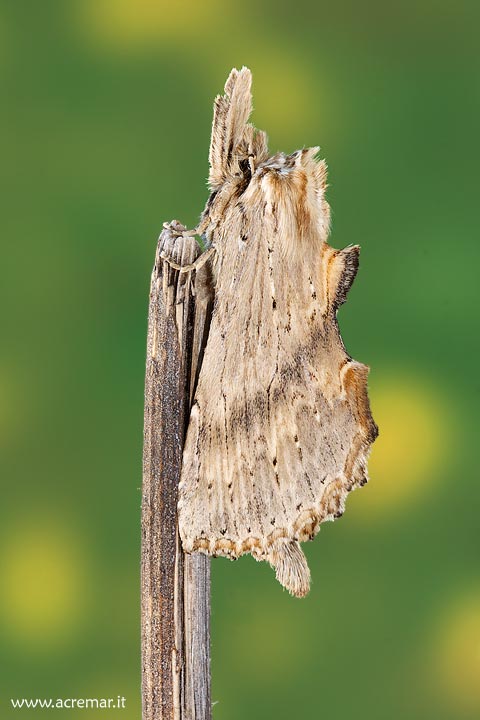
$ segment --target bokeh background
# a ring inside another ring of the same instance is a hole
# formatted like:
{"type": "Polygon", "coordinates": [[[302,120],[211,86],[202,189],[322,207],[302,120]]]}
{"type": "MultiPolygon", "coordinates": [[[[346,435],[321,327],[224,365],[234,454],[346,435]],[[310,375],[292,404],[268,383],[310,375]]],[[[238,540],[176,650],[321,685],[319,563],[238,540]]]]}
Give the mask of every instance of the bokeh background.
{"type": "Polygon", "coordinates": [[[126,697],[125,711],[56,711],[58,718],[140,718],[139,565],[143,382],[149,277],[162,222],[176,217],[192,227],[206,200],[207,157],[213,100],[233,66],[248,65],[254,73],[254,124],[268,132],[272,151],[319,144],[329,164],[334,246],[362,245],[360,273],[338,319],[349,353],[372,367],[370,382],[373,412],[382,431],[371,456],[371,483],[350,497],[342,522],[324,525],[316,541],[306,546],[313,577],[312,593],[300,602],[282,591],[269,567],[250,559],[213,561],[212,657],[214,718],[227,720],[308,717],[342,720],[461,720],[480,717],[480,623],[478,438],[475,412],[479,403],[477,314],[479,105],[478,2],[439,0],[310,2],[94,0],[0,2],[1,345],[0,380],[1,507],[0,512],[1,718],[31,717],[42,711],[12,711],[10,697],[126,697]]]}

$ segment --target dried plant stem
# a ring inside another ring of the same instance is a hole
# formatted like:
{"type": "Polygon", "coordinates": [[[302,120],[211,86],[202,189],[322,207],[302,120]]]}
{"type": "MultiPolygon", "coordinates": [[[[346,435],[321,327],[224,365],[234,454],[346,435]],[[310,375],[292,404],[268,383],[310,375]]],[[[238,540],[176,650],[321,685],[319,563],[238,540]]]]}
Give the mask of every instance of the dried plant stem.
{"type": "Polygon", "coordinates": [[[206,264],[198,272],[179,272],[178,267],[192,264],[201,252],[193,237],[182,237],[178,231],[181,226],[174,222],[163,231],[159,239],[150,292],[146,374],[142,507],[141,609],[142,615],[142,720],[211,720],[209,627],[210,611],[210,560],[201,554],[184,555],[178,535],[177,504],[183,445],[191,398],[200,363],[211,310],[211,295],[206,264]],[[171,258],[173,266],[168,263],[166,257],[171,258]]]}

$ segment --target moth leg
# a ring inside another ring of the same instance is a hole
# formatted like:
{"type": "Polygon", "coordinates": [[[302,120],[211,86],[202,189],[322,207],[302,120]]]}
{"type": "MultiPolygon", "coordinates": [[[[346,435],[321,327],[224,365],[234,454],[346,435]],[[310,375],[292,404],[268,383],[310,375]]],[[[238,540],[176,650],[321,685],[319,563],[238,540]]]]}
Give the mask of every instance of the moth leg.
{"type": "Polygon", "coordinates": [[[199,233],[196,227],[190,230],[186,229],[179,229],[179,227],[185,227],[178,223],[177,227],[172,226],[172,222],[167,221],[163,223],[163,228],[170,231],[173,234],[178,237],[190,237],[194,236],[199,233]]]}
{"type": "Polygon", "coordinates": [[[298,541],[283,542],[280,540],[274,547],[267,557],[267,559],[276,572],[276,579],[293,595],[299,597],[303,597],[309,592],[310,586],[310,572],[307,561],[298,541]]]}
{"type": "Polygon", "coordinates": [[[185,228],[182,224],[177,221],[167,221],[163,223],[163,228],[167,230],[178,237],[192,237],[196,235],[202,235],[208,225],[209,220],[208,216],[203,218],[195,228],[189,230],[185,228]]]}
{"type": "MultiPolygon", "coordinates": [[[[215,251],[215,248],[212,246],[206,251],[193,263],[186,265],[180,265],[172,260],[164,253],[160,253],[160,258],[166,262],[171,267],[176,270],[180,273],[184,273],[199,269],[208,261],[215,251]]],[[[189,232],[192,234],[196,234],[191,231],[189,232]]]]}

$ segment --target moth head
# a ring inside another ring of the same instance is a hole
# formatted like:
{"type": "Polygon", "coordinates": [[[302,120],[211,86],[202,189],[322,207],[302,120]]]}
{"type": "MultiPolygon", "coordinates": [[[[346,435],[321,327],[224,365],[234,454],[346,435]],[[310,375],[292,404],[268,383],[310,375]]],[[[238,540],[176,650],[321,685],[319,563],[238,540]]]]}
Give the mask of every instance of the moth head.
{"type": "Polygon", "coordinates": [[[280,152],[258,166],[248,192],[248,197],[255,203],[262,202],[265,219],[281,237],[283,242],[300,241],[301,245],[311,241],[312,246],[318,246],[319,240],[326,241],[330,226],[330,208],[326,199],[327,177],[327,167],[325,161],[317,159],[318,147],[300,149],[289,155],[280,152]]]}
{"type": "Polygon", "coordinates": [[[266,133],[257,131],[248,121],[252,108],[251,84],[252,78],[250,70],[244,67],[240,70],[233,69],[225,83],[225,95],[216,97],[209,155],[210,172],[208,180],[211,194],[203,215],[209,224],[214,226],[228,211],[232,211],[240,205],[244,216],[250,209],[258,221],[258,208],[262,209],[266,223],[270,222],[276,230],[281,229],[291,237],[307,238],[312,237],[326,239],[329,230],[330,212],[325,196],[326,184],[326,163],[315,158],[319,148],[304,149],[288,155],[281,152],[269,157],[266,133]]]}

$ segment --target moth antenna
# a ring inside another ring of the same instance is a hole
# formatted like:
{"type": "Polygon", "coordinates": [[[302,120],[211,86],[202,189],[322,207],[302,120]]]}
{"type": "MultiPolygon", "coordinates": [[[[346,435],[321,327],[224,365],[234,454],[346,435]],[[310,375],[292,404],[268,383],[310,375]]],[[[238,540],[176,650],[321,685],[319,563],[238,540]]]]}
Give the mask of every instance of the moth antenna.
{"type": "Polygon", "coordinates": [[[209,154],[209,162],[210,166],[209,183],[211,189],[213,190],[223,183],[232,170],[237,160],[235,153],[237,148],[245,138],[247,122],[252,110],[252,103],[251,86],[252,78],[250,70],[243,66],[241,70],[233,69],[228,78],[225,85],[225,95],[216,97],[214,104],[214,113],[209,154]]]}
{"type": "Polygon", "coordinates": [[[310,586],[310,572],[307,561],[298,541],[292,541],[288,542],[279,542],[269,555],[267,559],[276,572],[276,579],[293,595],[297,597],[303,597],[309,592],[310,586]]]}

